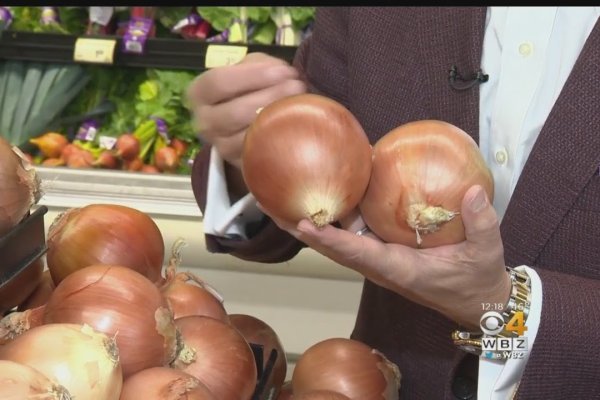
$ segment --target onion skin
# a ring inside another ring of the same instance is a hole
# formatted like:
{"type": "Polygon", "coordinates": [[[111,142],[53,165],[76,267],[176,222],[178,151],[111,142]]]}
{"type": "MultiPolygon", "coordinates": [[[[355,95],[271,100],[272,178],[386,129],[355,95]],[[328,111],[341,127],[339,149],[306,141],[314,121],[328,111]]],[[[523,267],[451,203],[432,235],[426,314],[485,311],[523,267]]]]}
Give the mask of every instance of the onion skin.
{"type": "Polygon", "coordinates": [[[50,379],[66,388],[75,400],[118,400],[122,386],[123,380],[119,358],[119,352],[114,340],[106,335],[96,332],[88,326],[72,324],[50,324],[37,327],[26,332],[6,345],[0,347],[0,359],[8,360],[31,366],[50,379]]]}
{"type": "Polygon", "coordinates": [[[69,143],[67,138],[63,135],[59,133],[53,132],[49,132],[36,138],[29,139],[29,142],[37,146],[40,150],[43,155],[48,158],[56,158],[60,157],[63,150],[69,143]]]}
{"type": "Polygon", "coordinates": [[[0,198],[0,237],[4,236],[9,231],[22,221],[28,214],[32,206],[40,200],[42,194],[40,189],[41,181],[31,163],[27,161],[25,155],[16,147],[13,148],[8,141],[0,137],[0,193],[2,194],[0,198]]]}
{"type": "Polygon", "coordinates": [[[23,302],[33,293],[42,280],[42,276],[44,268],[43,259],[37,259],[24,270],[9,281],[2,284],[0,288],[0,316],[2,314],[23,302]]]}
{"type": "Polygon", "coordinates": [[[350,398],[342,394],[335,392],[323,390],[314,391],[305,393],[300,395],[294,395],[291,400],[351,400],[350,398]]]}
{"type": "Polygon", "coordinates": [[[13,312],[7,315],[0,320],[0,346],[11,341],[25,332],[38,326],[43,326],[45,309],[45,305],[40,306],[23,311],[13,312]]]}
{"type": "Polygon", "coordinates": [[[253,353],[249,345],[239,332],[230,325],[209,317],[193,316],[177,319],[175,322],[181,334],[184,346],[172,366],[200,379],[219,400],[249,400],[255,391],[257,378],[256,364],[253,353]]]}
{"type": "Polygon", "coordinates": [[[156,367],[144,370],[137,373],[125,380],[121,393],[120,400],[218,400],[201,381],[194,377],[181,371],[175,369],[163,367],[156,367]]]}
{"type": "Polygon", "coordinates": [[[278,100],[263,108],[247,130],[242,153],[242,172],[247,187],[266,211],[273,217],[295,225],[302,219],[308,218],[318,227],[322,227],[345,216],[358,205],[365,192],[370,178],[372,153],[368,138],[357,119],[344,107],[335,101],[316,94],[301,94],[278,100]]]}
{"type": "Polygon", "coordinates": [[[462,200],[467,190],[475,184],[482,185],[489,199],[493,199],[494,189],[493,176],[487,167],[476,143],[467,133],[455,126],[445,122],[433,120],[423,120],[405,124],[389,132],[374,145],[373,167],[370,184],[360,205],[361,214],[366,223],[377,236],[386,242],[401,244],[415,248],[428,248],[458,243],[465,240],[464,226],[460,214],[462,200]],[[428,211],[436,211],[429,220],[425,217],[428,211]]]}
{"type": "Polygon", "coordinates": [[[247,342],[263,346],[263,370],[266,366],[272,349],[277,350],[277,358],[272,369],[268,384],[265,387],[264,391],[270,393],[278,394],[284,383],[287,372],[287,360],[285,351],[281,342],[278,336],[271,326],[265,322],[253,316],[241,314],[231,314],[229,317],[230,322],[243,336],[247,342]]]}
{"type": "Polygon", "coordinates": [[[0,360],[0,398],[7,400],[35,399],[38,400],[71,400],[71,397],[67,389],[57,384],[35,369],[29,366],[6,360],[0,360]]]}
{"type": "MultiPolygon", "coordinates": [[[[50,274],[49,270],[43,271],[41,279],[36,288],[27,299],[18,306],[17,311],[22,311],[35,308],[46,304],[55,288],[55,286],[50,274]]],[[[42,270],[44,267],[43,262],[40,258],[40,260],[36,261],[42,264],[42,270]]]]}
{"type": "Polygon", "coordinates": [[[66,323],[85,324],[116,339],[120,354],[120,359],[125,379],[136,372],[149,368],[168,365],[174,358],[177,352],[177,335],[172,315],[158,288],[151,282],[133,270],[121,266],[95,265],[84,268],[70,275],[57,286],[45,307],[44,323],[66,323]]]}
{"type": "Polygon", "coordinates": [[[345,395],[351,399],[372,400],[398,400],[401,376],[398,367],[385,358],[382,354],[363,343],[352,339],[332,338],[320,342],[312,346],[304,352],[296,364],[292,378],[292,383],[294,399],[298,396],[314,391],[323,390],[333,391],[345,395]]]}
{"type": "Polygon", "coordinates": [[[48,241],[47,264],[55,284],[57,285],[70,274],[85,267],[96,264],[118,265],[128,267],[138,272],[154,282],[158,281],[161,276],[165,250],[163,237],[157,225],[147,214],[129,207],[107,204],[93,204],[80,208],[70,209],[55,219],[48,231],[48,241]]]}

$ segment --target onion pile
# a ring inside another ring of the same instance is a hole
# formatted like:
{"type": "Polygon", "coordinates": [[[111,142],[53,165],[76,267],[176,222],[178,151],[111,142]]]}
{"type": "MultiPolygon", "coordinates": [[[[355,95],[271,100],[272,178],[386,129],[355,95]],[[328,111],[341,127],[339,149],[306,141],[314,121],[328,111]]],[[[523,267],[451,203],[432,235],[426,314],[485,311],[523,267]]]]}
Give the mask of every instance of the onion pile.
{"type": "Polygon", "coordinates": [[[362,217],[373,232],[386,242],[397,243],[413,247],[428,248],[457,243],[465,240],[464,228],[460,214],[462,200],[467,190],[475,184],[481,185],[487,193],[489,199],[493,198],[494,185],[492,176],[475,142],[467,133],[455,126],[445,122],[433,120],[424,120],[405,124],[389,132],[375,144],[371,180],[360,206],[362,217]]]}
{"type": "Polygon", "coordinates": [[[32,166],[19,149],[10,145],[6,140],[0,137],[0,237],[4,235],[11,229],[17,225],[29,212],[32,206],[36,204],[41,197],[40,184],[40,180],[32,166]]]}
{"type": "Polygon", "coordinates": [[[33,367],[48,378],[67,389],[72,398],[78,400],[119,400],[123,379],[119,357],[119,352],[114,340],[108,336],[95,331],[88,326],[72,324],[50,324],[40,326],[32,329],[5,345],[0,347],[0,360],[7,360],[33,367]]]}
{"type": "Polygon", "coordinates": [[[371,169],[371,147],[363,128],[352,114],[336,101],[314,94],[301,94],[278,100],[263,108],[246,132],[242,157],[242,172],[247,187],[269,214],[288,223],[297,224],[301,219],[308,218],[318,227],[322,227],[343,217],[356,207],[363,196],[368,185],[371,169]]]}
{"type": "MultiPolygon", "coordinates": [[[[371,400],[398,400],[401,376],[398,367],[387,359],[383,354],[361,342],[350,339],[338,338],[332,338],[320,342],[312,346],[304,352],[296,364],[292,378],[293,400],[316,391],[329,391],[344,395],[351,399],[371,400]]],[[[337,399],[337,397],[314,397],[316,399],[337,399]]],[[[311,400],[313,397],[305,397],[311,400]]]]}
{"type": "Polygon", "coordinates": [[[97,264],[118,265],[134,269],[152,281],[157,282],[161,277],[161,271],[164,260],[164,243],[162,235],[155,222],[146,214],[138,210],[124,206],[109,204],[93,204],[84,207],[71,209],[57,217],[48,230],[48,243],[47,264],[55,284],[57,285],[71,273],[87,266],[97,264]]]}
{"type": "Polygon", "coordinates": [[[0,398],[8,400],[32,399],[45,400],[71,400],[72,398],[67,389],[54,382],[37,370],[29,366],[6,360],[0,360],[0,398]]]}

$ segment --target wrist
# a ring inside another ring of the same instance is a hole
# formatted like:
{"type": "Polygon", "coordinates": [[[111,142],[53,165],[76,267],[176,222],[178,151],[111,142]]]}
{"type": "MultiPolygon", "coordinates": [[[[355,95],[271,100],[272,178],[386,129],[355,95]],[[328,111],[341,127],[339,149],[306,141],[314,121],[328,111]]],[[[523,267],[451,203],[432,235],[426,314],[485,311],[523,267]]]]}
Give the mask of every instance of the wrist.
{"type": "Polygon", "coordinates": [[[480,320],[483,314],[487,311],[497,311],[501,312],[507,309],[510,301],[513,286],[511,277],[509,271],[505,269],[500,279],[492,290],[487,290],[480,298],[481,300],[474,305],[470,315],[458,322],[462,324],[468,329],[473,330],[480,330],[480,320]]]}

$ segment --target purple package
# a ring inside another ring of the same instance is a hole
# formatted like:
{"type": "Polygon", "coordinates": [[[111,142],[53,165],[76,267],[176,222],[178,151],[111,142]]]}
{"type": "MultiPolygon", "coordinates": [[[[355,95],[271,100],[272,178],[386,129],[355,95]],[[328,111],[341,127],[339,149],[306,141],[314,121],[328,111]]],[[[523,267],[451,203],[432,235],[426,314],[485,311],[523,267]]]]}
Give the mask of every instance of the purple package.
{"type": "Polygon", "coordinates": [[[170,143],[170,139],[166,122],[162,119],[157,117],[151,117],[151,119],[155,120],[157,126],[157,130],[159,134],[165,141],[168,145],[170,143]]]}
{"type": "Polygon", "coordinates": [[[42,7],[41,19],[41,23],[44,25],[48,25],[54,23],[59,23],[60,21],[59,14],[57,8],[58,7],[42,7]]]}
{"type": "Polygon", "coordinates": [[[99,125],[96,120],[85,120],[79,128],[76,135],[76,139],[83,141],[92,141],[95,139],[98,129],[99,125]]]}
{"type": "Polygon", "coordinates": [[[134,17],[129,22],[123,37],[122,51],[126,53],[135,53],[140,54],[144,53],[145,45],[146,41],[154,23],[152,19],[134,17]]]}
{"type": "MultiPolygon", "coordinates": [[[[6,29],[11,25],[13,18],[12,14],[9,8],[10,7],[0,7],[0,22],[4,22],[3,27],[5,29],[6,29]]],[[[1,23],[0,26],[2,25],[1,23]]]]}
{"type": "Polygon", "coordinates": [[[228,41],[229,35],[229,29],[227,29],[222,32],[207,39],[206,41],[210,43],[224,43],[228,41]]]}

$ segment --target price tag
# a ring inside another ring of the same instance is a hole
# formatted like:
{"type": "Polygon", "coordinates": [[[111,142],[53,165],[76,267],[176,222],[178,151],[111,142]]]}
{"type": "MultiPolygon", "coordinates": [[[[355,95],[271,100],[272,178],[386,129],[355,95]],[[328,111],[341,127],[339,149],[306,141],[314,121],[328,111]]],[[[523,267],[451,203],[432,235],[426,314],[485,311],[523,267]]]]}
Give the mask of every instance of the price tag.
{"type": "Polygon", "coordinates": [[[234,64],[242,60],[246,56],[248,49],[246,46],[218,45],[208,45],[206,55],[205,64],[205,68],[212,68],[234,64]]]}
{"type": "Polygon", "coordinates": [[[114,52],[116,44],[116,40],[112,39],[100,39],[78,38],[75,44],[74,55],[74,61],[83,62],[109,64],[113,63],[114,52]]]}

